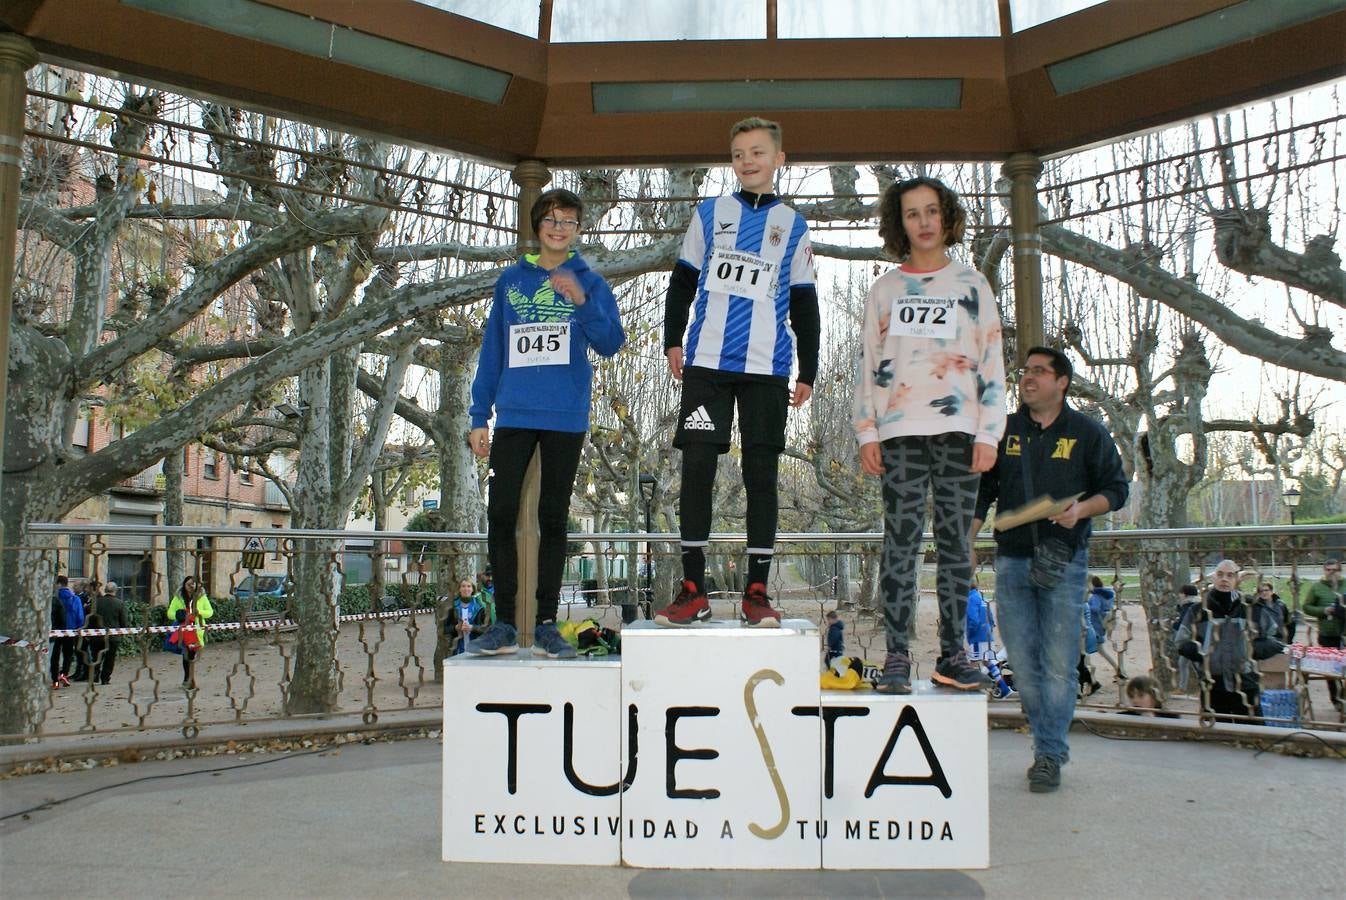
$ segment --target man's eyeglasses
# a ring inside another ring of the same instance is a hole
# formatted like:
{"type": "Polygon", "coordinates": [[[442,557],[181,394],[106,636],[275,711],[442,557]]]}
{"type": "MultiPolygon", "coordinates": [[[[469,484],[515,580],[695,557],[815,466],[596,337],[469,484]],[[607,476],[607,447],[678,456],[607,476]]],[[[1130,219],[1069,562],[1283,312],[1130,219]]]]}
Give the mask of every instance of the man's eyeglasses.
{"type": "Polygon", "coordinates": [[[579,226],[579,221],[574,219],[558,219],[551,216],[546,216],[541,219],[542,225],[553,227],[563,231],[569,231],[574,230],[579,226]]]}
{"type": "Polygon", "coordinates": [[[1030,375],[1036,377],[1056,377],[1056,371],[1050,367],[1038,366],[1024,366],[1019,369],[1020,375],[1030,375]]]}

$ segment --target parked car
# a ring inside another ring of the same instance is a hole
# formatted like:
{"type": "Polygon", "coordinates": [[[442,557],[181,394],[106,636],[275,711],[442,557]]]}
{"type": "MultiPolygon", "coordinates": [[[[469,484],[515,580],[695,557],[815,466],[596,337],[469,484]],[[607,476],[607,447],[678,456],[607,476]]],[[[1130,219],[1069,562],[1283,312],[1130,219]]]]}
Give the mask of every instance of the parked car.
{"type": "Polygon", "coordinates": [[[287,608],[289,598],[286,583],[287,576],[283,573],[247,574],[234,589],[233,596],[241,604],[245,604],[249,610],[276,610],[284,612],[287,608]]]}

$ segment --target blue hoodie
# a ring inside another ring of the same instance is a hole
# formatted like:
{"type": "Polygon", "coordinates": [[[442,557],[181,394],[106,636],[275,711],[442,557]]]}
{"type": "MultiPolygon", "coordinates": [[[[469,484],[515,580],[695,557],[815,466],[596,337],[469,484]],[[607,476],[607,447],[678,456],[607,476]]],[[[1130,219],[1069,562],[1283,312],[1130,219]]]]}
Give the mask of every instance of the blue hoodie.
{"type": "Polygon", "coordinates": [[[585,292],[587,302],[577,307],[551,289],[550,272],[537,265],[538,256],[530,254],[509,267],[497,281],[473,384],[469,414],[472,428],[485,428],[494,410],[497,427],[526,428],[565,432],[587,432],[589,425],[592,371],[588,353],[590,347],[607,358],[618,352],[625,339],[614,296],[604,279],[591,270],[579,254],[573,252],[558,268],[572,272],[585,292]],[[538,323],[571,322],[569,365],[509,366],[511,325],[538,323]]]}
{"type": "Polygon", "coordinates": [[[966,610],[966,638],[969,644],[989,644],[993,639],[994,620],[990,607],[985,601],[984,597],[976,587],[970,589],[966,610]]]}
{"type": "Polygon", "coordinates": [[[85,620],[82,601],[68,586],[60,586],[58,590],[58,598],[63,608],[65,624],[63,628],[71,630],[79,629],[84,626],[85,620]]]}

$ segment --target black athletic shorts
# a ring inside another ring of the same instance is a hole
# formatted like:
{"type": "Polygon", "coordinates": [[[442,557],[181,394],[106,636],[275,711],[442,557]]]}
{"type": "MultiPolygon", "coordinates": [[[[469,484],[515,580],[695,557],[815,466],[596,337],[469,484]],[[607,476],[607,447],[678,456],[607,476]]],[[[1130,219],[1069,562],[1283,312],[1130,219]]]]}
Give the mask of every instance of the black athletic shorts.
{"type": "Polygon", "coordinates": [[[736,403],[743,447],[760,446],[782,451],[785,446],[785,431],[789,402],[788,382],[784,379],[727,372],[697,367],[684,368],[678,428],[673,443],[676,448],[692,443],[709,443],[717,446],[722,453],[728,451],[736,403]]]}

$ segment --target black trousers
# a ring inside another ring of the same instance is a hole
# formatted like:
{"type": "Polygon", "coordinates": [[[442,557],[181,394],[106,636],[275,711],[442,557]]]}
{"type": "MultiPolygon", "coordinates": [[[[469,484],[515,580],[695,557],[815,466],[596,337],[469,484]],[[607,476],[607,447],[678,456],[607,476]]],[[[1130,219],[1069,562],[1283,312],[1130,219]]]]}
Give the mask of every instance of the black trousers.
{"type": "MultiPolygon", "coordinates": [[[[1328,678],[1327,685],[1330,704],[1337,704],[1341,694],[1338,679],[1328,678]]],[[[1319,645],[1324,647],[1341,648],[1343,644],[1343,638],[1340,636],[1329,636],[1325,637],[1320,635],[1318,641],[1319,645]]]]}
{"type": "Polygon", "coordinates": [[[119,645],[118,639],[94,637],[85,640],[85,652],[87,656],[88,680],[105,684],[109,684],[115,663],[119,645]]]}
{"type": "Polygon", "coordinates": [[[51,638],[51,656],[50,673],[52,683],[56,682],[59,675],[68,675],[75,656],[76,638],[72,637],[51,638]]]}
{"type": "Polygon", "coordinates": [[[538,514],[540,532],[537,580],[537,622],[556,619],[565,559],[568,512],[585,433],[501,427],[495,430],[490,455],[492,474],[488,504],[488,554],[494,575],[497,621],[513,625],[518,587],[518,561],[515,531],[519,514],[521,490],[525,474],[535,448],[540,452],[540,476],[538,514]]]}

